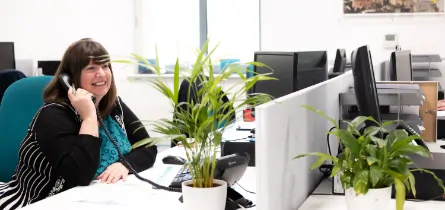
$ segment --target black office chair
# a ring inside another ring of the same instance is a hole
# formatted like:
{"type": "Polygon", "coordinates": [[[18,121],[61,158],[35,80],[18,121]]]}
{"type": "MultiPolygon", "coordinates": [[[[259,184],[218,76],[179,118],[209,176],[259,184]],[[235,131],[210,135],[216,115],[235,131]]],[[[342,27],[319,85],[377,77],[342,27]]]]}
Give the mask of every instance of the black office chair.
{"type": "Polygon", "coordinates": [[[13,83],[21,79],[27,78],[26,77],[26,75],[20,71],[13,69],[7,69],[3,70],[0,70],[0,105],[5,92],[8,87],[13,83]]]}
{"type": "MultiPolygon", "coordinates": [[[[193,103],[199,103],[201,99],[202,98],[198,97],[198,93],[201,89],[202,80],[201,77],[197,77],[197,81],[192,83],[192,87],[189,81],[190,79],[191,78],[185,79],[182,81],[179,89],[178,104],[182,104],[181,105],[177,107],[177,111],[191,112],[191,108],[186,104],[183,103],[186,102],[190,104],[193,103]],[[190,94],[189,92],[190,89],[190,94]]],[[[230,102],[228,98],[225,94],[221,89],[221,94],[224,94],[222,98],[223,102],[225,103],[230,102]]],[[[179,141],[174,139],[171,143],[171,147],[172,147],[176,146],[179,141]]],[[[221,111],[225,114],[226,114],[231,110],[233,110],[233,107],[221,111]]],[[[231,122],[235,120],[235,113],[230,117],[229,122],[231,122]]],[[[193,138],[187,133],[183,133],[185,134],[187,138],[193,138]]],[[[177,115],[175,114],[174,113],[173,119],[177,119],[177,115]]],[[[206,78],[208,79],[207,75],[206,78]]]]}

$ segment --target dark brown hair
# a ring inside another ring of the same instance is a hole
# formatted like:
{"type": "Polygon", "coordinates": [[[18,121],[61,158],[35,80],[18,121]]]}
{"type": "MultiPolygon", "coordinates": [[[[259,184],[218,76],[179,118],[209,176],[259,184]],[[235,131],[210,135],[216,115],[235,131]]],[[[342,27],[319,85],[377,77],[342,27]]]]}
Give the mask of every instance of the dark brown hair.
{"type": "Polygon", "coordinates": [[[60,74],[65,73],[69,75],[71,79],[71,82],[76,88],[80,88],[80,79],[82,70],[88,65],[89,65],[91,61],[96,64],[101,64],[108,63],[112,75],[112,79],[110,88],[106,95],[101,100],[98,107],[102,116],[108,115],[114,107],[117,96],[117,92],[114,78],[110,63],[109,55],[105,48],[99,43],[89,38],[85,38],[71,44],[64,54],[60,64],[53,78],[44,90],[43,99],[45,103],[70,103],[66,92],[68,92],[58,79],[60,74]]]}

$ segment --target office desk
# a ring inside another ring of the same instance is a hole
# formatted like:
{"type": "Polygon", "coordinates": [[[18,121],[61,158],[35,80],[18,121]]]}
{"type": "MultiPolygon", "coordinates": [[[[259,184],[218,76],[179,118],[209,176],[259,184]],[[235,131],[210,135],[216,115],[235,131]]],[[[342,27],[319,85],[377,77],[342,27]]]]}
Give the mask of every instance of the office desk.
{"type": "MultiPolygon", "coordinates": [[[[298,210],[345,210],[347,209],[345,197],[340,195],[312,195],[308,197],[308,198],[298,210]]],[[[445,202],[435,201],[416,202],[412,201],[406,201],[405,203],[404,210],[419,210],[423,209],[428,210],[437,210],[444,209],[445,202]]],[[[392,199],[391,209],[395,209],[395,201],[396,200],[392,199]]]]}
{"type": "MultiPolygon", "coordinates": [[[[178,209],[182,209],[182,205],[178,199],[182,193],[170,192],[153,188],[150,184],[140,181],[131,174],[125,182],[120,181],[114,184],[105,184],[93,181],[90,186],[84,187],[77,187],[51,197],[23,208],[25,210],[50,210],[71,209],[75,210],[104,209],[110,210],[119,209],[130,209],[134,210],[139,209],[178,209]]],[[[162,158],[168,155],[179,155],[185,158],[185,150],[181,147],[175,147],[159,153],[153,167],[139,174],[153,181],[163,185],[168,185],[181,167],[180,165],[167,165],[162,163],[162,158]]],[[[251,191],[256,192],[256,179],[255,168],[249,166],[239,184],[245,189],[251,191]]],[[[248,193],[237,185],[235,185],[235,189],[246,198],[256,203],[255,194],[248,193]]],[[[254,207],[249,209],[256,209],[254,207]]]]}
{"type": "MultiPolygon", "coordinates": [[[[322,181],[315,191],[312,193],[300,207],[299,210],[346,210],[347,208],[345,196],[341,195],[332,195],[332,181],[327,179],[322,181]]],[[[443,209],[445,205],[445,201],[406,201],[405,203],[404,210],[418,210],[422,209],[435,210],[443,209]]],[[[393,198],[390,209],[395,209],[395,201],[393,198]]]]}

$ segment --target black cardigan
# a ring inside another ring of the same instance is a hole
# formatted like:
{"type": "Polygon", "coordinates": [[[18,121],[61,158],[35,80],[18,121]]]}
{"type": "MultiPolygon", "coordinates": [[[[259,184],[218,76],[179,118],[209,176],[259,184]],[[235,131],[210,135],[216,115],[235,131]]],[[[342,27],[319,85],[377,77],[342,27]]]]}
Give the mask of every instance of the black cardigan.
{"type": "MultiPolygon", "coordinates": [[[[27,205],[76,186],[82,186],[89,185],[93,180],[100,161],[100,155],[101,139],[90,135],[78,135],[82,120],[72,106],[52,103],[44,105],[38,112],[32,121],[24,140],[19,150],[19,159],[18,166],[11,182],[4,185],[0,184],[0,210],[13,202],[19,201],[9,209],[13,209],[27,205]],[[7,197],[13,194],[18,195],[2,201],[7,197]],[[20,188],[14,187],[21,184],[20,188]]],[[[132,145],[142,139],[150,137],[145,129],[140,129],[135,132],[142,124],[133,112],[119,99],[115,102],[115,107],[110,116],[120,124],[126,133],[132,145]]],[[[156,146],[136,148],[125,156],[128,161],[137,172],[150,168],[156,160],[157,150],[156,146]]]]}

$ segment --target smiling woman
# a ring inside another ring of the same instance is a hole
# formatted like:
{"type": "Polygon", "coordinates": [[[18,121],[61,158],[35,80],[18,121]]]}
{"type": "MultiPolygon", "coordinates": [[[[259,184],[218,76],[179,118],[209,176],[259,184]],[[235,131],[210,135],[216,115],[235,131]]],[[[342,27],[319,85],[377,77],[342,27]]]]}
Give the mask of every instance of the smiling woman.
{"type": "Polygon", "coordinates": [[[131,146],[138,141],[150,137],[145,129],[139,129],[142,125],[137,117],[116,94],[116,89],[112,69],[107,59],[103,59],[108,53],[102,45],[91,39],[81,39],[70,46],[65,53],[58,69],[53,79],[48,85],[44,92],[44,98],[45,104],[37,112],[19,149],[19,162],[11,181],[0,185],[0,208],[9,210],[19,208],[64,191],[73,187],[89,185],[95,178],[107,183],[114,183],[122,179],[124,182],[130,171],[119,160],[118,153],[110,138],[115,138],[120,152],[135,171],[139,172],[149,168],[154,164],[157,153],[157,146],[143,147],[132,150],[131,146]],[[67,75],[67,79],[71,79],[69,90],[58,79],[60,75],[67,75]],[[104,129],[100,127],[97,118],[98,113],[102,116],[104,129]],[[93,96],[97,103],[92,103],[93,96]],[[111,134],[109,138],[105,130],[111,134]]]}

